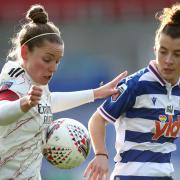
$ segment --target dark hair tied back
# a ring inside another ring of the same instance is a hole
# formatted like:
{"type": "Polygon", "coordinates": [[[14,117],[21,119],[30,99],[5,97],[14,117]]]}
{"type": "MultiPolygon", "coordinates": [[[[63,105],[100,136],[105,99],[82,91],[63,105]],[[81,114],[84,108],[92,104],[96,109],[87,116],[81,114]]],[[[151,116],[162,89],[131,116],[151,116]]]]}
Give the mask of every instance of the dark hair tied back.
{"type": "Polygon", "coordinates": [[[47,13],[42,5],[37,5],[39,4],[35,5],[31,6],[31,7],[28,11],[26,16],[26,20],[27,19],[31,21],[36,24],[46,24],[48,21],[48,13],[47,13]]]}

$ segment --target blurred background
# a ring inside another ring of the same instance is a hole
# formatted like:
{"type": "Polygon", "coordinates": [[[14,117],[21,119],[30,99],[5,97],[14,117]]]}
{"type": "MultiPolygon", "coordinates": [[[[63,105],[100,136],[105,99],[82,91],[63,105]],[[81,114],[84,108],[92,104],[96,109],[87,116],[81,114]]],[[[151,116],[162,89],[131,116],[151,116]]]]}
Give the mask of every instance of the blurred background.
{"type": "MultiPolygon", "coordinates": [[[[60,28],[65,44],[65,55],[59,66],[58,70],[50,84],[50,91],[71,91],[80,90],[98,87],[101,81],[106,83],[121,72],[127,69],[130,74],[147,65],[149,61],[154,58],[153,49],[155,32],[159,24],[155,19],[156,12],[161,11],[163,7],[167,7],[178,1],[170,0],[38,0],[0,0],[0,70],[5,61],[9,48],[11,47],[10,40],[20,27],[21,24],[25,22],[25,15],[30,6],[34,4],[42,4],[49,14],[49,19],[55,23],[60,28]]],[[[54,167],[45,160],[43,160],[42,167],[42,180],[83,180],[83,173],[88,163],[94,156],[92,149],[90,154],[85,162],[79,167],[69,170],[61,170],[54,167]]],[[[92,114],[103,101],[88,104],[81,107],[59,113],[54,115],[54,119],[66,117],[75,119],[80,121],[87,127],[88,120],[92,114]]],[[[115,143],[115,131],[113,125],[109,125],[107,129],[107,146],[110,158],[110,168],[111,172],[114,165],[113,158],[115,154],[114,141],[115,143]]],[[[178,171],[180,163],[180,143],[178,139],[177,144],[179,149],[173,154],[173,160],[175,171],[174,176],[176,180],[180,179],[180,172],[178,171]]]]}

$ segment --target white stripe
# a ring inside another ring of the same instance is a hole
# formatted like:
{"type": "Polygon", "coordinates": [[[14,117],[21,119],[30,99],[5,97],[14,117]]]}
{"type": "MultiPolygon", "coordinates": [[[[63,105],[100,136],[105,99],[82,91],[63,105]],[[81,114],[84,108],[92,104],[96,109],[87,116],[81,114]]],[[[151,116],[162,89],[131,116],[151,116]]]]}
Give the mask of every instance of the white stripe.
{"type": "Polygon", "coordinates": [[[136,97],[136,101],[134,107],[135,108],[163,108],[167,107],[167,105],[171,103],[174,107],[175,110],[180,110],[180,108],[179,104],[180,98],[179,96],[171,95],[171,98],[173,99],[170,100],[167,95],[159,94],[144,94],[146,95],[141,95],[136,97]],[[156,98],[155,104],[154,105],[152,99],[153,99],[156,98]]]}
{"type": "MultiPolygon", "coordinates": [[[[125,117],[121,120],[123,120],[124,123],[125,121],[126,126],[126,130],[139,132],[144,133],[153,133],[154,131],[155,125],[156,127],[155,122],[155,120],[152,120],[140,118],[129,118],[125,117]]],[[[178,137],[180,134],[180,129],[177,135],[178,137]]]]}
{"type": "Polygon", "coordinates": [[[148,72],[144,74],[139,78],[139,81],[145,81],[158,82],[156,81],[157,79],[159,83],[159,79],[153,74],[155,73],[149,72],[148,72]]]}
{"type": "Polygon", "coordinates": [[[145,133],[152,132],[152,131],[155,126],[155,122],[156,121],[147,119],[139,118],[130,118],[124,117],[123,120],[126,124],[126,130],[134,131],[139,132],[145,133]]]}
{"type": "Polygon", "coordinates": [[[154,176],[156,177],[171,176],[174,171],[173,165],[170,163],[160,163],[162,164],[156,163],[152,163],[148,162],[146,163],[134,162],[130,162],[128,163],[116,163],[115,168],[111,176],[111,178],[112,180],[115,175],[120,175],[131,176],[129,175],[138,176],[154,176]]]}
{"type": "Polygon", "coordinates": [[[123,149],[122,147],[121,152],[127,151],[131,149],[136,150],[140,150],[142,151],[149,150],[153,152],[169,153],[176,150],[176,145],[172,143],[168,143],[168,142],[162,144],[160,143],[151,143],[149,142],[139,143],[127,141],[126,140],[124,144],[123,145],[123,149]]]}

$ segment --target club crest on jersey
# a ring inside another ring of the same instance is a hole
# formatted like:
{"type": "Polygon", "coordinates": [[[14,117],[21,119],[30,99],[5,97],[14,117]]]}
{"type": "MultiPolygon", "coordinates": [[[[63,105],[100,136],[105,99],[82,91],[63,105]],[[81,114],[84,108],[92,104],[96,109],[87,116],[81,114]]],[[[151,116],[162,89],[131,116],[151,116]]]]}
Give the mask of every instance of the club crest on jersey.
{"type": "Polygon", "coordinates": [[[121,84],[121,85],[117,87],[118,91],[119,92],[111,96],[112,101],[116,101],[125,91],[127,89],[127,85],[125,84],[121,84]]]}
{"type": "Polygon", "coordinates": [[[157,140],[161,137],[163,136],[167,137],[176,138],[177,136],[180,132],[180,115],[179,117],[178,115],[176,120],[173,120],[173,116],[171,115],[160,115],[159,118],[159,120],[155,121],[155,128],[153,134],[154,132],[153,138],[152,136],[152,140],[157,140]]]}
{"type": "Polygon", "coordinates": [[[11,81],[4,81],[6,82],[1,82],[0,85],[0,91],[4,91],[8,89],[12,86],[13,82],[11,81]]]}
{"type": "Polygon", "coordinates": [[[166,114],[170,115],[174,115],[174,109],[173,105],[167,105],[165,111],[166,114]]]}

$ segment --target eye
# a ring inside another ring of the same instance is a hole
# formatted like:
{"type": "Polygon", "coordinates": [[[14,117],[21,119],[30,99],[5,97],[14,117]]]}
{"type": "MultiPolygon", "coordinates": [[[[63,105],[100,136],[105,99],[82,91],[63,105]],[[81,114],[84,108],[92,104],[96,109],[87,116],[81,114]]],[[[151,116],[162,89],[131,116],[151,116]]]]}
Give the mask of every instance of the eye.
{"type": "Polygon", "coordinates": [[[47,58],[43,58],[43,61],[47,63],[50,63],[51,61],[51,59],[47,58]]]}
{"type": "Polygon", "coordinates": [[[163,55],[167,54],[167,51],[163,50],[160,50],[159,53],[163,55]]]}
{"type": "Polygon", "coordinates": [[[175,55],[175,57],[179,58],[180,56],[180,54],[178,53],[173,54],[175,55]]]}

